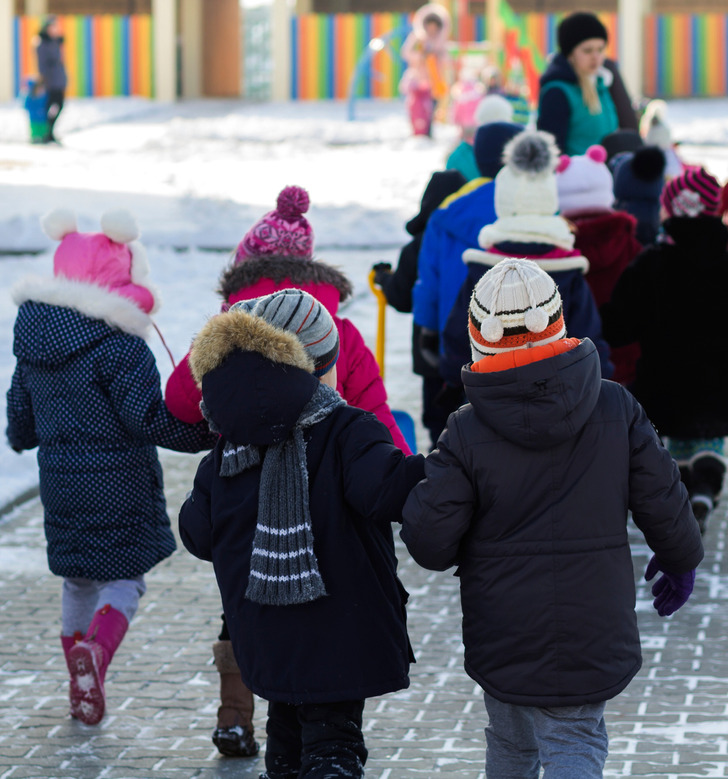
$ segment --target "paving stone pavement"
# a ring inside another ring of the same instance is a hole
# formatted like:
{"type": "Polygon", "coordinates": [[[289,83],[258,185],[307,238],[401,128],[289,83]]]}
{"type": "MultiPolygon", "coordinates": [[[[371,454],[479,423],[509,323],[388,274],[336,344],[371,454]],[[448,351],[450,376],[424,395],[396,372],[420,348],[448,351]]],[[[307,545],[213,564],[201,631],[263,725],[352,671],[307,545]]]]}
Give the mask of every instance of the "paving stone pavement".
{"type": "MultiPolygon", "coordinates": [[[[182,549],[148,575],[148,593],[107,675],[108,715],[98,727],[88,727],[68,718],[66,669],[59,645],[60,580],[47,572],[40,502],[35,498],[0,523],[0,779],[228,779],[259,776],[263,760],[220,758],[210,740],[217,708],[217,677],[210,654],[219,626],[220,603],[211,566],[194,559],[182,549]]],[[[652,608],[648,587],[640,582],[637,607],[643,639],[644,667],[625,693],[609,703],[606,716],[611,742],[605,777],[728,777],[728,565],[725,558],[726,509],[722,506],[713,518],[706,537],[707,555],[699,573],[695,593],[687,607],[669,619],[660,619],[652,608]]],[[[401,576],[411,595],[409,610],[410,631],[418,662],[412,669],[410,689],[367,702],[365,729],[370,756],[366,771],[368,779],[410,779],[439,776],[461,779],[483,779],[485,709],[478,686],[463,673],[457,581],[450,573],[433,573],[417,568],[400,543],[401,576]]],[[[197,457],[163,453],[170,515],[174,518],[194,475],[197,457]]],[[[636,577],[641,577],[650,553],[635,529],[632,534],[636,577]]],[[[265,705],[259,700],[255,720],[258,735],[264,742],[265,705]]]]}

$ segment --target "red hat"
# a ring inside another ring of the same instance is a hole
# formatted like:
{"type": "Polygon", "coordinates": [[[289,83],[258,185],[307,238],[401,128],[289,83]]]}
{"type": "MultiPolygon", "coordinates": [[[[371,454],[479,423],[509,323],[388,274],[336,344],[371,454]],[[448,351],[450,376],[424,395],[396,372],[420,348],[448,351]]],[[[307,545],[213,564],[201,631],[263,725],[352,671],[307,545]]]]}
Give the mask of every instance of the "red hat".
{"type": "Polygon", "coordinates": [[[660,200],[661,204],[670,216],[685,217],[712,216],[717,217],[721,215],[721,186],[715,178],[701,167],[689,169],[684,173],[668,182],[663,189],[660,200]]]}

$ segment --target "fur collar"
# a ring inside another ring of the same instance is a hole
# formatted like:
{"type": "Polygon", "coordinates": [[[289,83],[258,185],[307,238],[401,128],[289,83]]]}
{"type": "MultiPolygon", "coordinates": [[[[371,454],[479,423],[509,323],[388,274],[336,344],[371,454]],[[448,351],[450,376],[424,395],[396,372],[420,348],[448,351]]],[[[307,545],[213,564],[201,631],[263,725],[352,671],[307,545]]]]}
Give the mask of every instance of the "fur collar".
{"type": "MultiPolygon", "coordinates": [[[[541,269],[548,273],[571,270],[579,270],[585,275],[589,269],[589,261],[581,255],[571,257],[539,259],[535,256],[526,258],[538,264],[541,269]]],[[[509,259],[511,255],[505,255],[497,252],[472,249],[468,249],[463,254],[463,261],[467,263],[474,263],[483,265],[487,267],[493,267],[505,259],[509,259]]]]}
{"type": "Polygon", "coordinates": [[[190,354],[189,363],[192,374],[197,384],[201,387],[203,377],[220,366],[233,351],[255,352],[274,362],[286,364],[313,373],[314,363],[299,340],[294,334],[273,326],[259,317],[253,316],[242,311],[236,310],[217,315],[209,320],[194,341],[190,354]]]}
{"type": "Polygon", "coordinates": [[[12,289],[12,299],[19,306],[28,300],[72,309],[87,317],[103,321],[110,326],[139,337],[145,338],[152,323],[151,318],[130,300],[115,294],[101,287],[84,282],[57,277],[47,278],[30,276],[20,280],[12,289]]]}
{"type": "Polygon", "coordinates": [[[263,278],[271,279],[277,284],[287,279],[293,286],[309,284],[328,284],[336,288],[339,293],[341,303],[352,294],[352,284],[341,271],[320,261],[293,259],[286,257],[271,257],[245,260],[226,269],[222,275],[218,291],[227,301],[236,292],[254,285],[263,278]]]}

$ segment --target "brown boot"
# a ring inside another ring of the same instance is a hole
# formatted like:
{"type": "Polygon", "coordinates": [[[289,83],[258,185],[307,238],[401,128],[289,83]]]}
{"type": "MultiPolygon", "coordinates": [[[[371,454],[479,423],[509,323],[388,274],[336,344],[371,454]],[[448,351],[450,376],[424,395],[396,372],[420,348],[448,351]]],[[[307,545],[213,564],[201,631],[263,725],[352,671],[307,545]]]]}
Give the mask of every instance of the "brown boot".
{"type": "Polygon", "coordinates": [[[254,739],[253,717],[254,707],[253,693],[242,682],[239,669],[233,653],[231,641],[219,641],[213,644],[214,661],[220,676],[220,694],[221,704],[218,710],[217,727],[212,736],[213,742],[221,754],[228,756],[252,757],[258,754],[259,746],[254,739]]]}

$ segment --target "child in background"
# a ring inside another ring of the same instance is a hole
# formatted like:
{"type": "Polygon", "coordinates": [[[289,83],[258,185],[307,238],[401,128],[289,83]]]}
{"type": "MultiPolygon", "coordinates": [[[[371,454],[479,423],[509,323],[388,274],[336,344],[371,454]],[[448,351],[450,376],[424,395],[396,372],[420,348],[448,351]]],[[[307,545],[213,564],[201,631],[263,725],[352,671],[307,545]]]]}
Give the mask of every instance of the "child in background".
{"type": "Polygon", "coordinates": [[[679,157],[676,150],[676,145],[673,140],[671,131],[666,121],[668,108],[664,100],[652,100],[647,105],[640,122],[640,132],[646,146],[657,146],[662,150],[666,157],[665,175],[667,180],[680,175],[685,171],[685,165],[679,157]]]}
{"type": "MultiPolygon", "coordinates": [[[[238,301],[251,299],[287,288],[303,289],[321,302],[333,318],[339,335],[340,353],[337,368],[337,390],[349,404],[373,413],[385,424],[395,444],[408,454],[410,450],[387,404],[387,394],[375,359],[353,322],[337,315],[339,305],[352,294],[351,284],[341,271],[313,258],[314,242],[313,230],[304,215],[309,207],[309,194],[299,186],[285,187],[278,196],[276,209],[266,214],[251,227],[239,244],[233,262],[222,274],[219,290],[225,310],[238,301]]],[[[253,756],[259,752],[253,729],[254,698],[241,680],[224,615],[219,640],[213,644],[213,655],[220,677],[220,706],[212,739],[219,751],[228,756],[253,756]]],[[[187,354],[167,380],[165,399],[171,412],[183,421],[196,422],[202,419],[200,408],[201,392],[191,374],[187,354]]]]}
{"type": "Polygon", "coordinates": [[[616,156],[612,162],[614,185],[615,209],[632,214],[637,220],[636,238],[644,246],[653,245],[657,240],[660,228],[660,197],[665,181],[665,168],[666,162],[664,153],[658,146],[650,146],[637,149],[634,153],[623,153],[616,156]]]}
{"type": "Polygon", "coordinates": [[[24,107],[29,116],[30,132],[31,143],[35,144],[47,142],[49,129],[47,114],[47,95],[41,80],[36,78],[28,78],[26,82],[26,89],[24,101],[24,107]]]}
{"type": "Polygon", "coordinates": [[[485,271],[511,256],[529,259],[538,264],[555,279],[564,303],[565,316],[570,316],[571,332],[578,337],[591,339],[598,351],[604,378],[611,378],[614,368],[609,359],[609,347],[602,337],[599,314],[585,275],[589,267],[588,261],[575,246],[575,237],[568,222],[558,214],[559,208],[556,171],[561,162],[553,137],[546,132],[526,131],[513,138],[503,152],[504,167],[495,178],[495,208],[497,220],[482,227],[477,238],[481,248],[468,248],[462,255],[465,278],[452,305],[442,335],[440,370],[448,384],[459,382],[462,366],[469,361],[470,349],[467,334],[467,310],[473,289],[485,271]]]}
{"type": "Polygon", "coordinates": [[[474,144],[475,134],[478,128],[487,124],[498,122],[512,123],[513,109],[511,103],[500,95],[494,94],[482,98],[477,105],[472,118],[473,126],[464,128],[464,136],[462,140],[449,156],[446,162],[446,169],[459,171],[468,181],[474,181],[482,176],[475,157],[474,144]]]}
{"type": "Polygon", "coordinates": [[[447,96],[449,89],[445,76],[445,72],[448,61],[447,43],[450,31],[450,17],[447,9],[437,3],[429,3],[418,9],[413,18],[413,28],[402,46],[401,55],[408,67],[400,84],[400,91],[407,96],[414,132],[421,135],[431,135],[431,126],[437,104],[447,96]]]}
{"type": "MultiPolygon", "coordinates": [[[[467,181],[456,169],[433,173],[422,197],[420,212],[406,224],[406,229],[414,238],[401,250],[397,267],[393,273],[390,263],[380,263],[374,266],[376,283],[380,286],[390,305],[400,312],[408,313],[412,311],[412,290],[417,279],[419,249],[429,217],[440,205],[446,197],[458,191],[467,181]]],[[[436,333],[428,339],[423,338],[420,326],[413,322],[412,347],[414,373],[422,376],[422,422],[429,432],[433,448],[447,420],[448,411],[434,401],[443,386],[438,372],[439,345],[436,333]]]]}
{"type": "Polygon", "coordinates": [[[485,773],[488,779],[537,779],[543,766],[545,777],[600,779],[609,748],[603,713],[607,701],[620,693],[640,669],[641,655],[635,604],[635,582],[627,528],[628,510],[654,553],[644,576],[648,580],[662,572],[652,591],[659,616],[671,615],[689,599],[703,551],[700,535],[676,467],[640,406],[621,385],[601,379],[599,359],[593,342],[567,337],[561,299],[553,279],[533,262],[506,258],[483,276],[474,289],[468,315],[472,362],[462,370],[468,402],[452,415],[436,449],[426,460],[426,478],[415,487],[404,506],[401,536],[414,559],[426,569],[442,571],[456,565],[461,589],[466,672],[483,688],[488,717],[485,773]]]}
{"type": "MultiPolygon", "coordinates": [[[[615,284],[624,270],[643,248],[636,238],[637,219],[626,212],[614,210],[613,177],[606,164],[607,152],[601,145],[589,147],[586,154],[572,157],[563,157],[556,177],[560,212],[575,228],[574,248],[582,253],[590,264],[585,277],[593,295],[597,308],[609,301],[615,284]]],[[[615,367],[612,379],[626,385],[633,381],[636,361],[639,355],[638,347],[630,345],[612,349],[610,357],[615,367]]]]}
{"type": "Polygon", "coordinates": [[[423,456],[405,456],[373,415],[347,405],[335,389],[339,334],[325,307],[301,290],[287,289],[253,300],[240,302],[208,322],[194,342],[189,362],[196,380],[201,385],[205,416],[221,436],[213,451],[200,463],[192,492],[180,511],[180,533],[189,552],[213,563],[236,655],[245,686],[269,701],[264,779],[288,779],[295,776],[362,777],[367,754],[361,729],[364,699],[407,687],[409,663],[414,659],[407,636],[405,609],[407,596],[397,577],[391,522],[400,522],[402,506],[410,490],[423,475],[423,456]]]}
{"type": "Polygon", "coordinates": [[[18,361],[7,398],[8,442],[17,451],[38,447],[40,488],[51,573],[63,577],[61,641],[70,677],[70,714],[88,725],[98,724],[105,712],[104,676],[145,591],[144,574],[176,549],[166,510],[162,474],[156,446],[190,453],[211,447],[216,439],[204,422],[189,426],[175,419],[164,406],[157,367],[144,339],[153,324],[149,315],[157,307],[156,295],[148,283],[148,263],[134,221],[127,212],[108,212],[101,219],[103,234],[78,234],[73,213],[58,210],[44,218],[44,230],[60,243],[54,255],[54,279],[28,278],[17,284],[12,296],[20,307],[15,326],[14,352],[18,361]]]}
{"type": "Polygon", "coordinates": [[[619,279],[610,302],[602,308],[605,338],[615,346],[637,342],[642,349],[632,390],[661,435],[669,438],[668,449],[678,462],[702,532],[721,491],[725,472],[724,437],[728,435],[728,417],[723,366],[728,360],[728,344],[723,336],[725,291],[728,287],[728,230],[721,220],[720,206],[721,186],[714,177],[702,169],[691,169],[666,184],[661,197],[664,231],[668,239],[645,249],[619,279]]]}

